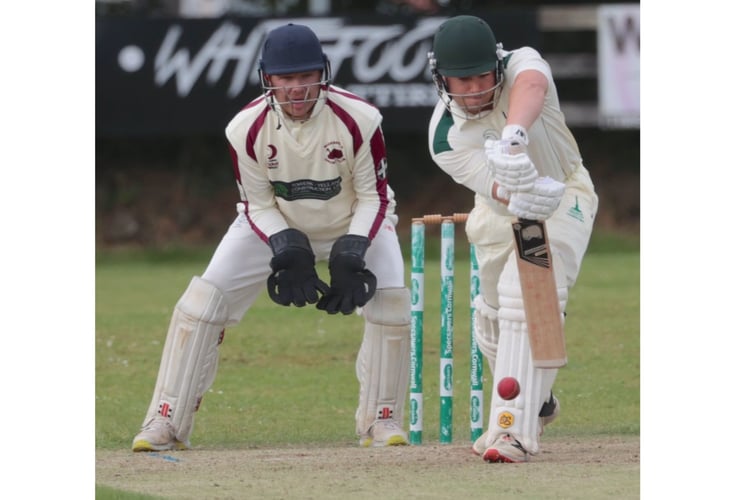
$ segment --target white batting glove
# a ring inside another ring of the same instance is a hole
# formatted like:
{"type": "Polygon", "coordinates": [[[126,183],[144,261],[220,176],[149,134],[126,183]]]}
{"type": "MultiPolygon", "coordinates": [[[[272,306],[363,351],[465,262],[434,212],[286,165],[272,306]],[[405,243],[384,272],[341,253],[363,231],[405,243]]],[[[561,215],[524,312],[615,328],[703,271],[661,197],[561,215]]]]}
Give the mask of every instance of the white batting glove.
{"type": "Polygon", "coordinates": [[[534,183],[533,187],[530,191],[513,193],[510,197],[508,210],[519,218],[542,221],[551,217],[558,207],[565,191],[565,184],[557,181],[549,177],[540,177],[534,183]]]}
{"type": "Polygon", "coordinates": [[[528,191],[532,188],[538,174],[526,151],[528,141],[526,129],[517,125],[507,125],[502,131],[502,140],[486,140],[484,145],[489,167],[491,168],[494,178],[499,185],[510,193],[528,191]]]}

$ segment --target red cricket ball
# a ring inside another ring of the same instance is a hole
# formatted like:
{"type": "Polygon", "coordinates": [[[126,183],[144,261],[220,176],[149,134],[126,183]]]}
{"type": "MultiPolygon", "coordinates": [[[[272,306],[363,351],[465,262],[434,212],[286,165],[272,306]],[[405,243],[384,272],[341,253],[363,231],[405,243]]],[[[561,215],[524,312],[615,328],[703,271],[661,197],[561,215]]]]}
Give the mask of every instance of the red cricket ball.
{"type": "Polygon", "coordinates": [[[515,398],[519,395],[520,391],[520,387],[519,383],[516,378],[512,377],[504,377],[498,382],[497,386],[497,390],[498,394],[502,399],[507,400],[511,400],[515,398]]]}

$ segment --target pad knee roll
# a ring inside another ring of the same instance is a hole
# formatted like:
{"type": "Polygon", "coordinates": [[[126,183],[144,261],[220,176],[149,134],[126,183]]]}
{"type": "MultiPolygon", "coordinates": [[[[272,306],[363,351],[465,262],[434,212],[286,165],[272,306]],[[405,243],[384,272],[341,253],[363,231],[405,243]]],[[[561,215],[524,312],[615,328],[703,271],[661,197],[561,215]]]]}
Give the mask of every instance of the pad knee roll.
{"type": "Polygon", "coordinates": [[[363,308],[363,315],[368,322],[375,324],[387,326],[402,326],[410,324],[410,292],[405,288],[387,288],[383,289],[377,289],[373,297],[363,308]]]}
{"type": "MultiPolygon", "coordinates": [[[[516,264],[514,255],[512,255],[500,276],[497,288],[499,300],[499,318],[522,322],[526,321],[525,315],[518,269],[516,264]]],[[[563,261],[554,254],[553,262],[557,293],[560,309],[562,313],[562,322],[564,319],[564,313],[568,299],[568,289],[563,261]]]]}

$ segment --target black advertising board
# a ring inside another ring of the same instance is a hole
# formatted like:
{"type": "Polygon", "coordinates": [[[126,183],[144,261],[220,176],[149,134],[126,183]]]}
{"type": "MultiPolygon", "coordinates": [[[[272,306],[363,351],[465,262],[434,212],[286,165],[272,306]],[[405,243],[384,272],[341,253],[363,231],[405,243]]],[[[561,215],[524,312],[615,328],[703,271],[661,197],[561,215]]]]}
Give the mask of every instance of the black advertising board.
{"type": "MultiPolygon", "coordinates": [[[[257,71],[261,45],[267,32],[281,24],[291,22],[309,25],[317,34],[331,62],[334,83],[360,95],[379,107],[384,115],[384,128],[392,132],[423,132],[437,97],[428,69],[426,54],[430,49],[433,35],[445,17],[398,18],[394,17],[330,16],[324,17],[264,19],[252,18],[185,19],[97,17],[96,22],[96,136],[126,136],[223,134],[224,127],[236,112],[260,93],[257,71]]],[[[538,44],[535,9],[516,9],[478,15],[486,19],[506,48],[538,44]]]]}

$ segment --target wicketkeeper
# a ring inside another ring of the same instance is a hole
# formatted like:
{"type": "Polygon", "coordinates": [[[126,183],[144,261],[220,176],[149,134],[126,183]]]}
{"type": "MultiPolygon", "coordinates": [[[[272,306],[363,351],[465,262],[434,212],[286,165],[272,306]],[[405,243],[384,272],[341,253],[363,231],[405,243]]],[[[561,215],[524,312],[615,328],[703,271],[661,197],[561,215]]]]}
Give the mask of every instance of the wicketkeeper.
{"type": "Polygon", "coordinates": [[[270,31],[263,45],[259,71],[263,94],[244,107],[226,127],[240,199],[237,214],[201,277],[193,277],[177,304],[168,329],[154,393],[139,434],[133,439],[133,451],[187,449],[194,422],[194,415],[216,375],[220,346],[226,328],[239,322],[263,290],[279,305],[302,307],[312,303],[325,314],[350,314],[356,311],[364,317],[365,331],[356,363],[356,374],[360,383],[359,404],[355,415],[356,431],[362,446],[407,445],[407,437],[401,426],[407,389],[409,364],[410,296],[404,284],[404,264],[396,232],[395,199],[387,180],[387,161],[380,112],[362,99],[331,84],[329,62],[316,35],[306,26],[289,24],[270,31]],[[328,285],[318,276],[314,263],[327,260],[330,277],[328,285]]]}
{"type": "Polygon", "coordinates": [[[509,51],[503,49],[488,24],[480,18],[464,15],[451,18],[442,24],[435,35],[429,63],[440,99],[433,112],[429,127],[429,151],[435,163],[456,181],[475,192],[475,204],[466,224],[467,239],[476,245],[480,274],[480,294],[476,299],[476,340],[494,376],[493,388],[505,376],[517,377],[522,389],[520,396],[510,401],[503,400],[493,391],[487,431],[473,443],[473,451],[489,462],[524,462],[539,452],[539,437],[544,427],[559,414],[559,402],[551,392],[558,370],[535,368],[532,363],[511,224],[518,218],[546,221],[561,311],[565,310],[569,290],[575,283],[590,237],[599,202],[589,175],[583,164],[577,144],[565,122],[549,66],[533,48],[525,47],[509,51]]]}

